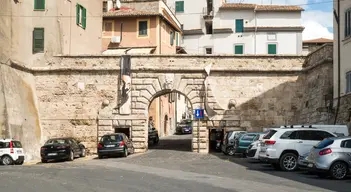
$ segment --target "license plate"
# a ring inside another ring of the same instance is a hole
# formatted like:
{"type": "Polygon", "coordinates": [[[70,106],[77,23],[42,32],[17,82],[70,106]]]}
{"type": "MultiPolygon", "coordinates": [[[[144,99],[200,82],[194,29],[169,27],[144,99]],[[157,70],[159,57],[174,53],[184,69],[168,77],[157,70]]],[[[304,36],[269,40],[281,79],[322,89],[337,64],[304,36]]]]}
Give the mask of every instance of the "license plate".
{"type": "Polygon", "coordinates": [[[309,166],[307,167],[312,168],[313,166],[313,164],[311,163],[307,165],[309,166]]]}
{"type": "Polygon", "coordinates": [[[115,147],[115,145],[106,145],[106,147],[115,147]]]}
{"type": "Polygon", "coordinates": [[[58,154],[56,153],[48,153],[48,156],[56,156],[58,154]]]}

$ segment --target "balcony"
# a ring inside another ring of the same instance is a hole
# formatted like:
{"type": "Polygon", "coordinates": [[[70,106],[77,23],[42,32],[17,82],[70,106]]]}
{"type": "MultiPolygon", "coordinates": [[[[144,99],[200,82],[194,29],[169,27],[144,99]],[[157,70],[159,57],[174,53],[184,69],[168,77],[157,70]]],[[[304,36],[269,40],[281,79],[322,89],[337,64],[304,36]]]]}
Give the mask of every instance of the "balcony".
{"type": "Polygon", "coordinates": [[[210,7],[204,7],[203,10],[203,17],[205,20],[206,21],[212,20],[214,16],[214,7],[212,6],[210,7]]]}

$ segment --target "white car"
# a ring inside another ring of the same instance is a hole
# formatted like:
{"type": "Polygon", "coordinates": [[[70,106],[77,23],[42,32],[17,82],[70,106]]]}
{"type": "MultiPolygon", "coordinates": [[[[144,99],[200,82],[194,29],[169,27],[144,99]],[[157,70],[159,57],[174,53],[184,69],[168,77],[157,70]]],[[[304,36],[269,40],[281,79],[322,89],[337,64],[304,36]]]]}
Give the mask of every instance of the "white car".
{"type": "Polygon", "coordinates": [[[264,136],[265,136],[264,132],[263,134],[260,134],[259,140],[255,141],[249,145],[248,149],[246,151],[246,156],[248,159],[259,160],[259,153],[261,149],[261,142],[264,136]]]}
{"type": "Polygon", "coordinates": [[[298,167],[298,157],[310,151],[312,147],[321,141],[326,138],[333,137],[337,137],[336,134],[324,130],[313,128],[304,128],[300,127],[296,128],[292,128],[287,128],[271,129],[269,133],[264,136],[261,144],[261,148],[259,154],[259,160],[272,164],[274,168],[281,169],[284,171],[295,171],[298,167]]]}
{"type": "Polygon", "coordinates": [[[22,165],[24,162],[24,154],[21,142],[16,140],[10,139],[2,139],[4,140],[0,140],[0,163],[3,165],[14,165],[14,164],[18,165],[22,165]]]}

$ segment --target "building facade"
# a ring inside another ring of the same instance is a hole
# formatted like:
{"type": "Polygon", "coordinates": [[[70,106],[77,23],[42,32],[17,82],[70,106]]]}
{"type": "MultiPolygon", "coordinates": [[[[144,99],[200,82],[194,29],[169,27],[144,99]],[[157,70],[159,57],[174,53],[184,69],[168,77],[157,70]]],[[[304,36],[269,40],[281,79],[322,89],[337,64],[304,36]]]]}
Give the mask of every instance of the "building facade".
{"type": "Polygon", "coordinates": [[[312,52],[316,51],[318,49],[322,46],[326,44],[333,44],[333,40],[331,39],[321,38],[317,38],[319,39],[315,39],[307,40],[303,41],[303,55],[307,55],[312,52]]]}
{"type": "MultiPolygon", "coordinates": [[[[340,107],[338,111],[337,122],[340,123],[346,123],[350,125],[351,115],[351,60],[351,1],[340,1],[340,13],[339,17],[340,23],[340,40],[338,37],[338,26],[334,18],[334,79],[334,102],[335,106],[339,101],[340,103],[340,107]],[[338,54],[338,46],[340,42],[340,59],[338,54]],[[340,69],[338,66],[338,62],[340,60],[340,69]],[[340,84],[340,92],[337,90],[340,84]],[[340,82],[339,79],[339,71],[340,73],[340,82]],[[340,101],[338,99],[340,94],[340,101]]],[[[334,9],[337,10],[338,8],[336,0],[334,3],[334,9]]]]}
{"type": "Polygon", "coordinates": [[[135,53],[154,54],[176,54],[176,47],[179,46],[179,39],[181,35],[181,27],[179,23],[163,1],[149,1],[145,2],[135,1],[123,1],[115,4],[108,2],[104,4],[108,8],[104,8],[103,21],[102,49],[105,50],[104,54],[122,54],[126,51],[131,54],[135,53]],[[147,8],[150,3],[154,4],[154,8],[147,8]]]}
{"type": "Polygon", "coordinates": [[[183,46],[186,52],[194,54],[281,54],[302,55],[302,32],[304,28],[301,23],[301,14],[303,8],[296,6],[260,5],[252,4],[230,3],[220,0],[194,0],[190,1],[182,0],[168,0],[167,2],[183,25],[184,35],[181,46],[183,46]]]}

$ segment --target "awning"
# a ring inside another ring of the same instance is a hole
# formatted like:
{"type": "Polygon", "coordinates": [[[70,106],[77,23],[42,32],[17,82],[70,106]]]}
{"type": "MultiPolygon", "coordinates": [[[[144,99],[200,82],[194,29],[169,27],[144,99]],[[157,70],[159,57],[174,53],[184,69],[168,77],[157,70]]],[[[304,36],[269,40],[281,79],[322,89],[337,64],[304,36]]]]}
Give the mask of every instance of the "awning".
{"type": "Polygon", "coordinates": [[[156,48],[154,47],[150,48],[131,48],[115,49],[109,49],[103,52],[102,54],[105,55],[124,55],[127,50],[127,54],[153,54],[156,48]]]}

